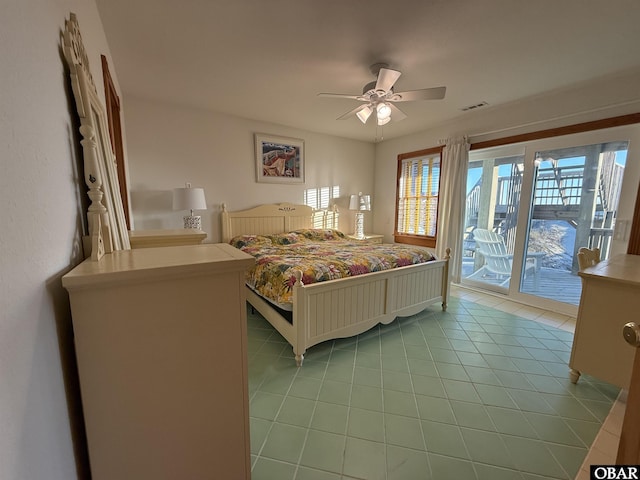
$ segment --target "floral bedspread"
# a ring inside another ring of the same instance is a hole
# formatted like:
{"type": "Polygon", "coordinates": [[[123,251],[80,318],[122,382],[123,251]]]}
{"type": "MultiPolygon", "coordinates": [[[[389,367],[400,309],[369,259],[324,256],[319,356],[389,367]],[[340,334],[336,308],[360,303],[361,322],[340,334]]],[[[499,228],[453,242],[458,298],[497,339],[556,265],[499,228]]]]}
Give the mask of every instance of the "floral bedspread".
{"type": "Polygon", "coordinates": [[[246,282],[249,287],[281,308],[288,310],[292,310],[292,288],[295,282],[294,271],[302,271],[302,283],[307,284],[390,269],[415,264],[423,263],[436,259],[426,248],[395,244],[371,244],[350,240],[340,231],[328,229],[304,229],[291,232],[272,235],[243,235],[233,238],[230,243],[235,247],[255,257],[256,265],[246,273],[246,282]]]}

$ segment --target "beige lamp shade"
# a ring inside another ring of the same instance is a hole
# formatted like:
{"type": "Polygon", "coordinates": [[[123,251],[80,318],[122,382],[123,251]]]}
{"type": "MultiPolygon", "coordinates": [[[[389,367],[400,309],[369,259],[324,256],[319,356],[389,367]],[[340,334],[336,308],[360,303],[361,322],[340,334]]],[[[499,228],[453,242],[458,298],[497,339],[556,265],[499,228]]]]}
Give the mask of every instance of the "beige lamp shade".
{"type": "Polygon", "coordinates": [[[349,208],[350,210],[369,211],[371,210],[370,195],[363,195],[361,191],[356,195],[351,195],[349,208]]]}
{"type": "Polygon", "coordinates": [[[194,210],[207,210],[204,188],[192,188],[188,182],[185,188],[175,188],[173,191],[173,210],[190,210],[190,215],[184,216],[184,228],[190,228],[201,229],[201,217],[192,215],[194,210]]]}

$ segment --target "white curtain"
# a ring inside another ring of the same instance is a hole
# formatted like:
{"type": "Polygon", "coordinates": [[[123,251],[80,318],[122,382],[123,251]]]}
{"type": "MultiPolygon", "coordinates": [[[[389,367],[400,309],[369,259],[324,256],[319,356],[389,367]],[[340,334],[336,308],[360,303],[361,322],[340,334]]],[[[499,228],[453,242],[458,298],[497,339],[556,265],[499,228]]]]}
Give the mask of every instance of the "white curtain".
{"type": "Polygon", "coordinates": [[[436,255],[441,258],[445,256],[447,247],[451,249],[450,272],[450,280],[459,284],[461,275],[461,264],[463,219],[465,204],[466,177],[468,161],[468,154],[470,145],[467,137],[446,139],[443,154],[441,170],[439,208],[437,232],[436,255]]]}

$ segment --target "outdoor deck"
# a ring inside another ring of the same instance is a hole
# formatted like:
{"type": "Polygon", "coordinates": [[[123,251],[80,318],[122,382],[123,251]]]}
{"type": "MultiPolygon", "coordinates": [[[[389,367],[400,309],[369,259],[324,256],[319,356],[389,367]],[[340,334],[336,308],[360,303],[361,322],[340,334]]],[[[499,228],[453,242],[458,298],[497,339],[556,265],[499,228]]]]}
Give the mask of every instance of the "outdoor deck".
{"type": "MultiPolygon", "coordinates": [[[[537,274],[537,283],[532,275],[525,279],[523,293],[526,293],[558,301],[575,305],[579,304],[581,289],[581,280],[579,276],[568,271],[542,267],[537,274]]],[[[473,272],[473,264],[468,262],[463,262],[462,277],[465,278],[473,272]]],[[[483,282],[492,285],[498,285],[503,281],[487,276],[482,279],[483,282]]]]}

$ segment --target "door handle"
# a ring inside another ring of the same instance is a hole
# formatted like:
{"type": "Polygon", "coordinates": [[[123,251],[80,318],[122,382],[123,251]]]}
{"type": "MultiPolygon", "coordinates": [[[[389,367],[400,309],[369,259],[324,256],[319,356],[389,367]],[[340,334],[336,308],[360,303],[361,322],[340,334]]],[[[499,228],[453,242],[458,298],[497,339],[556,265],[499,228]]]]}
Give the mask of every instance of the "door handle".
{"type": "Polygon", "coordinates": [[[623,328],[623,336],[626,342],[635,347],[640,347],[640,327],[634,322],[630,322],[625,324],[623,328]]]}

